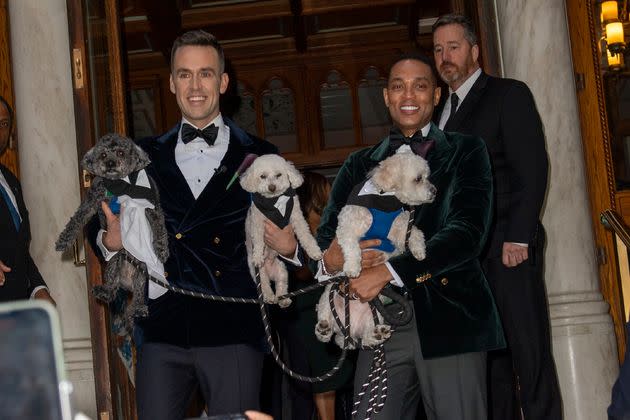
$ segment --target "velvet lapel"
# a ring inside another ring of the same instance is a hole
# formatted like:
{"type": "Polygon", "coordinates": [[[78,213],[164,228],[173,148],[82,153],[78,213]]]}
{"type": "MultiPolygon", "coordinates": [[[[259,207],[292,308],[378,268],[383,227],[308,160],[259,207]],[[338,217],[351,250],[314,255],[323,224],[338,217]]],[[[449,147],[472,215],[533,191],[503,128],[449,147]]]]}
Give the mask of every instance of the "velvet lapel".
{"type": "Polygon", "coordinates": [[[479,77],[475,82],[463,101],[455,114],[446,124],[443,131],[454,132],[459,131],[461,124],[468,119],[468,115],[476,108],[477,104],[481,98],[486,87],[488,79],[488,75],[482,72],[479,77]]]}
{"type": "Polygon", "coordinates": [[[175,151],[179,130],[181,123],[180,123],[155,141],[155,149],[156,161],[160,163],[152,166],[154,177],[154,181],[158,184],[160,193],[162,195],[166,194],[171,202],[178,203],[183,208],[190,208],[193,204],[195,199],[188,185],[175,160],[175,151]]]}

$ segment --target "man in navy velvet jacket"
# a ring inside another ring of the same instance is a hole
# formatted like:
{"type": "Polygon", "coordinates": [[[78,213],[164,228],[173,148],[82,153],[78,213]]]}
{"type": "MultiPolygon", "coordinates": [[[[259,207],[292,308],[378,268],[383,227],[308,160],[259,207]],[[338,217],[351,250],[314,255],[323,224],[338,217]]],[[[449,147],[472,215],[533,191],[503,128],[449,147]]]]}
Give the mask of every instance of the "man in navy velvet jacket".
{"type": "MultiPolygon", "coordinates": [[[[177,39],[172,47],[170,89],[175,95],[183,117],[181,123],[160,137],[141,140],[139,144],[148,154],[152,162],[146,171],[157,183],[169,237],[170,258],[165,263],[165,275],[169,283],[190,290],[226,296],[252,298],[256,296],[256,286],[249,273],[246,257],[244,223],[251,198],[236,181],[228,188],[228,184],[247,153],[264,154],[278,152],[273,145],[246,133],[219,113],[219,97],[228,87],[228,76],[224,71],[223,50],[214,36],[199,30],[188,32],[177,39]]],[[[150,282],[149,289],[149,317],[138,322],[145,339],[139,350],[136,378],[138,415],[140,419],[182,419],[190,397],[198,384],[206,401],[208,414],[234,413],[257,408],[264,348],[263,326],[257,305],[215,302],[174,293],[150,282]]],[[[281,230],[269,223],[266,227],[266,243],[284,256],[294,257],[297,245],[290,227],[281,230]]],[[[104,204],[109,228],[96,241],[105,247],[105,255],[122,247],[119,221],[104,204]]]]}

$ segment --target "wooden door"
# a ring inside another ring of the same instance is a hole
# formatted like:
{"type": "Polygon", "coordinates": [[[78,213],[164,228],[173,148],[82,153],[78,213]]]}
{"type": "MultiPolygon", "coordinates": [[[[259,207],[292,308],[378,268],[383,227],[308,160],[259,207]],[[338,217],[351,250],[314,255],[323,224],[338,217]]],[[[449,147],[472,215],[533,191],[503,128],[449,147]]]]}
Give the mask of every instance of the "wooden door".
{"type": "MultiPolygon", "coordinates": [[[[67,0],[70,41],[70,53],[72,64],[78,159],[82,158],[86,151],[90,149],[98,138],[109,132],[127,133],[125,90],[123,82],[122,50],[120,44],[120,19],[117,0],[67,0]]],[[[128,373],[133,371],[131,366],[123,364],[120,354],[122,338],[113,333],[107,306],[95,300],[90,293],[89,302],[98,420],[129,420],[136,417],[134,393],[128,373]]],[[[84,240],[88,288],[101,283],[101,269],[99,261],[84,240]]],[[[85,195],[90,180],[81,167],[79,175],[81,196],[85,195]]]]}
{"type": "MultiPolygon", "coordinates": [[[[10,40],[9,23],[9,17],[7,7],[7,0],[0,0],[0,95],[5,98],[15,112],[11,66],[10,40]]],[[[13,135],[10,141],[8,150],[5,151],[0,158],[0,162],[8,168],[17,176],[19,176],[19,172],[17,148],[17,132],[15,128],[15,121],[13,121],[13,135]]]]}

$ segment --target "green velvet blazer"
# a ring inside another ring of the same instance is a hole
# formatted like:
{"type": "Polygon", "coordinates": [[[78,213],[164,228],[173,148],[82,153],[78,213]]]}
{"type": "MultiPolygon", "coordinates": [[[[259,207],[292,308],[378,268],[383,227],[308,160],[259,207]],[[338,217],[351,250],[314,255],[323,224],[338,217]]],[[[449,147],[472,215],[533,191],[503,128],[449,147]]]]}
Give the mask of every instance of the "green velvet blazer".
{"type": "MultiPolygon", "coordinates": [[[[418,329],[424,358],[434,358],[469,352],[484,351],[506,347],[503,332],[495,304],[478,258],[484,246],[491,220],[493,193],[491,167],[485,144],[481,138],[455,133],[444,133],[431,123],[429,135],[436,143],[427,157],[431,171],[430,180],[438,190],[433,203],[423,205],[416,209],[414,223],[425,234],[427,257],[420,262],[407,252],[390,260],[390,264],[412,293],[418,329]]],[[[325,250],[335,236],[339,213],[353,187],[365,179],[368,172],[389,155],[389,137],[376,145],[351,154],[338,173],[318,230],[318,243],[325,250]]]]}

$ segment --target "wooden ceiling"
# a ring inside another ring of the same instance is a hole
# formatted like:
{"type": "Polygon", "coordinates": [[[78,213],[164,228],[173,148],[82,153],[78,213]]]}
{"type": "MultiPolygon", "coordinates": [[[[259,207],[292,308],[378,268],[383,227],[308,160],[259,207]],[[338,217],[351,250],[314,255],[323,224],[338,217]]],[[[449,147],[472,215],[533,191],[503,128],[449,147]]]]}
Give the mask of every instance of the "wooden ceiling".
{"type": "Polygon", "coordinates": [[[430,45],[430,37],[418,33],[418,20],[434,18],[451,10],[451,1],[445,0],[163,0],[122,0],[121,9],[125,47],[130,60],[153,58],[167,61],[173,40],[184,31],[199,28],[204,29],[216,35],[231,58],[263,56],[271,54],[301,54],[334,47],[413,40],[423,43],[423,37],[430,45]]]}

